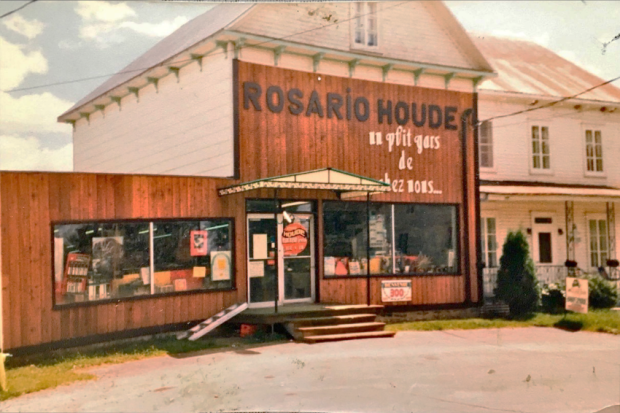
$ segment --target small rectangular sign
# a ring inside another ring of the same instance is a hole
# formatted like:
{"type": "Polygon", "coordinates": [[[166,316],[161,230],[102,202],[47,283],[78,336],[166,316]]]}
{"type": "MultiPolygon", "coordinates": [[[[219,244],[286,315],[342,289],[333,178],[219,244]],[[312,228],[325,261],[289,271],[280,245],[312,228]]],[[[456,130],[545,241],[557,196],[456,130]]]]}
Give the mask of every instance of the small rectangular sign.
{"type": "Polygon", "coordinates": [[[566,310],[581,313],[588,313],[588,297],[589,293],[588,286],[588,279],[582,279],[567,277],[566,280],[566,310]]]}
{"type": "Polygon", "coordinates": [[[262,261],[255,261],[249,262],[248,267],[248,277],[264,277],[264,265],[265,267],[264,261],[260,260],[262,261]]]}
{"type": "Polygon", "coordinates": [[[395,280],[393,281],[382,281],[381,284],[382,298],[382,302],[406,302],[412,300],[412,293],[411,280],[395,280]]]}

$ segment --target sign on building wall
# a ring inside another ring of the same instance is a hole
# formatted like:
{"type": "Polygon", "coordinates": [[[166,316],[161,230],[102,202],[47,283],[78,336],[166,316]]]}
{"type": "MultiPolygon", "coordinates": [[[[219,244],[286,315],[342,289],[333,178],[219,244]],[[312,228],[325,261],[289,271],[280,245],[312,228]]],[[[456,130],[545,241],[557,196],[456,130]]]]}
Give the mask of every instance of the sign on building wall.
{"type": "Polygon", "coordinates": [[[588,280],[568,277],[566,279],[566,310],[582,313],[588,313],[588,280]]]}
{"type": "Polygon", "coordinates": [[[463,189],[461,115],[473,105],[472,94],[454,91],[431,89],[296,71],[242,62],[236,62],[238,136],[243,180],[248,180],[331,167],[391,183],[392,195],[378,195],[376,199],[388,199],[417,202],[462,202],[463,189]]]}
{"type": "Polygon", "coordinates": [[[406,302],[412,300],[412,293],[411,280],[397,280],[393,281],[381,281],[381,290],[382,302],[406,302]]]}

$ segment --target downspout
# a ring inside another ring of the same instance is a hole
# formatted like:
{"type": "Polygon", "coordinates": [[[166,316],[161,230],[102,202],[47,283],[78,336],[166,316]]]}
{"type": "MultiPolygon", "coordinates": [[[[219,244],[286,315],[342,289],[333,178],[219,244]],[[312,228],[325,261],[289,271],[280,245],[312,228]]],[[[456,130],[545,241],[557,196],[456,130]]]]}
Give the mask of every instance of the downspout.
{"type": "Polygon", "coordinates": [[[4,354],[3,316],[3,299],[4,289],[2,288],[3,282],[3,275],[2,270],[3,266],[2,255],[2,240],[1,236],[2,232],[1,230],[2,222],[1,193],[2,181],[2,176],[0,173],[0,387],[2,391],[7,391],[7,384],[5,366],[5,361],[7,357],[10,357],[10,354],[4,354]]]}

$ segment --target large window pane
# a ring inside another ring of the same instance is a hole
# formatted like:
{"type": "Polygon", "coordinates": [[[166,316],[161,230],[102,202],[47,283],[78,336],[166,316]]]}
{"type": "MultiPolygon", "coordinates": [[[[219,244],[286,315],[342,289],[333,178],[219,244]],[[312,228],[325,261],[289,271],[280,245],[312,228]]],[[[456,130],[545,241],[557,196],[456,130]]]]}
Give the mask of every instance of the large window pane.
{"type": "Polygon", "coordinates": [[[365,203],[342,202],[325,202],[323,214],[324,226],[324,276],[362,275],[367,273],[367,207],[365,203]]]}
{"type": "Polygon", "coordinates": [[[202,289],[221,289],[232,288],[232,260],[231,241],[232,221],[227,219],[214,220],[142,222],[93,222],[54,225],[54,259],[55,303],[59,304],[124,298],[161,293],[202,289]],[[154,271],[151,275],[151,235],[154,248],[154,271]]]}
{"type": "Polygon", "coordinates": [[[92,301],[150,294],[149,265],[149,223],[82,223],[79,224],[54,225],[54,252],[56,304],[79,302],[92,301]]]}
{"type": "Polygon", "coordinates": [[[441,205],[410,205],[395,205],[394,221],[395,225],[395,241],[397,264],[401,273],[458,273],[457,227],[456,220],[456,207],[441,205]]]}
{"type": "Polygon", "coordinates": [[[232,287],[232,271],[231,226],[228,220],[206,220],[204,221],[155,222],[153,230],[154,256],[154,275],[155,293],[162,293],[201,289],[223,289],[232,287]]]}

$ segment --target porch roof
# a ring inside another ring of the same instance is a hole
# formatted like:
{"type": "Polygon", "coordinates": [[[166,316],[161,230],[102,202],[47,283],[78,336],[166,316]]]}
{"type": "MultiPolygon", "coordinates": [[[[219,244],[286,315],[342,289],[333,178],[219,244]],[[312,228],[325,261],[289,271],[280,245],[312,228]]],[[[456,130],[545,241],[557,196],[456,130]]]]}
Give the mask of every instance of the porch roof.
{"type": "Polygon", "coordinates": [[[263,188],[286,189],[309,189],[330,190],[347,193],[351,195],[387,192],[390,190],[390,185],[381,181],[332,168],[323,168],[320,169],[273,177],[260,179],[218,189],[218,195],[223,196],[263,188]]]}
{"type": "Polygon", "coordinates": [[[558,184],[527,182],[511,182],[510,184],[498,182],[489,183],[481,182],[480,189],[480,195],[488,200],[525,200],[534,198],[538,200],[545,198],[552,200],[562,201],[571,200],[597,199],[601,201],[610,200],[620,200],[620,189],[611,187],[558,184]]]}

